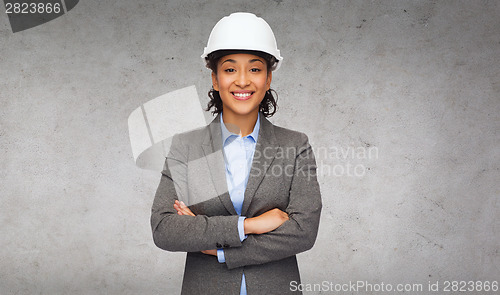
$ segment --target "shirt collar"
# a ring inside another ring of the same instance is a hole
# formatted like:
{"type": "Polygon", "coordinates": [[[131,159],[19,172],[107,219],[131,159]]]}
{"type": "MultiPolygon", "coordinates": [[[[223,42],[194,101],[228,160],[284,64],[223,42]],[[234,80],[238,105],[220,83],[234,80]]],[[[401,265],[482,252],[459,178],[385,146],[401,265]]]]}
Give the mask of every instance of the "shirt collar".
{"type": "MultiPolygon", "coordinates": [[[[222,134],[222,141],[223,145],[225,144],[227,139],[231,136],[240,136],[229,131],[226,127],[222,117],[222,113],[221,111],[220,118],[222,134]]],[[[253,130],[249,135],[248,135],[244,137],[252,138],[256,143],[257,141],[260,128],[260,113],[259,111],[257,120],[253,130]]]]}

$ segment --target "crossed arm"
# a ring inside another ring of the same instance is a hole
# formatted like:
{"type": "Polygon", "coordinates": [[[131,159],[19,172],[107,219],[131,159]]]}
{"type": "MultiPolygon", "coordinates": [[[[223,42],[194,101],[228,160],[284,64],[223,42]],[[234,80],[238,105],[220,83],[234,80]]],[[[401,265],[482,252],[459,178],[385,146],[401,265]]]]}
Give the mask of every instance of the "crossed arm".
{"type": "MultiPolygon", "coordinates": [[[[274,208],[256,217],[250,218],[246,218],[244,221],[244,235],[253,234],[262,234],[267,233],[277,228],[289,219],[287,213],[277,208],[274,208]]],[[[196,216],[182,201],[175,200],[173,207],[177,211],[177,215],[196,216]]],[[[212,249],[210,250],[202,250],[201,252],[208,255],[212,255],[217,256],[217,249],[212,249]]]]}
{"type": "Polygon", "coordinates": [[[177,196],[182,190],[175,187],[183,187],[188,184],[184,178],[187,160],[180,144],[171,155],[170,160],[176,162],[175,167],[170,166],[165,169],[159,186],[153,207],[151,220],[155,244],[160,248],[171,251],[201,252],[211,255],[217,254],[215,248],[224,247],[226,266],[230,269],[247,265],[261,264],[282,259],[310,249],[314,244],[317,234],[321,209],[321,198],[318,184],[316,178],[316,166],[312,150],[304,134],[302,143],[298,149],[300,153],[295,157],[294,172],[289,192],[289,202],[285,212],[275,208],[255,217],[244,219],[244,230],[248,237],[241,243],[238,231],[238,215],[222,216],[195,215],[184,204],[179,202],[177,196]],[[176,177],[172,177],[172,173],[169,169],[177,168],[182,172],[176,177]]]}

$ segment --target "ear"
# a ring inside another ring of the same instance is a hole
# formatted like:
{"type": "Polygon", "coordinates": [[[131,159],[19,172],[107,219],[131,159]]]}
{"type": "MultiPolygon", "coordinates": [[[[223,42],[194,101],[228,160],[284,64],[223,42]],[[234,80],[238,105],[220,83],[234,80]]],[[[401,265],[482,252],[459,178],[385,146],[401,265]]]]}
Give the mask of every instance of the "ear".
{"type": "Polygon", "coordinates": [[[217,77],[215,73],[215,72],[212,71],[212,75],[211,73],[212,79],[213,87],[215,91],[219,91],[218,83],[217,81],[217,77]]]}
{"type": "Polygon", "coordinates": [[[269,71],[268,75],[267,76],[266,87],[268,91],[270,88],[271,83],[272,79],[272,71],[269,71]]]}

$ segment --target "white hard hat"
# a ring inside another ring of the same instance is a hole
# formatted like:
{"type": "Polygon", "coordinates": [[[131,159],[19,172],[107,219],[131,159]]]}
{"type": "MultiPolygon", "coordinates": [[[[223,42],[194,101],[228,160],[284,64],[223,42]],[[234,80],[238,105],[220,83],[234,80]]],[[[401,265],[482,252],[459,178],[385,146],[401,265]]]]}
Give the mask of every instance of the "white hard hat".
{"type": "Polygon", "coordinates": [[[272,70],[276,70],[280,67],[282,59],[280,52],[277,48],[277,43],[272,30],[265,20],[251,13],[237,12],[223,18],[214,26],[209,37],[208,42],[201,57],[204,59],[211,53],[218,50],[251,50],[265,52],[275,57],[278,61],[272,70]]]}

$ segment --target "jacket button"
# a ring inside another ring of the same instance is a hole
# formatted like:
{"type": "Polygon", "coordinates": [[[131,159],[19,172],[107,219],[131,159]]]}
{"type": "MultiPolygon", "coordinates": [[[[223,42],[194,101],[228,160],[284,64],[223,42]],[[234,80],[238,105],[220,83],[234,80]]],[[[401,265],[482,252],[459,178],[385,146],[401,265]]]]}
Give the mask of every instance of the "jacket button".
{"type": "Polygon", "coordinates": [[[222,248],[222,245],[220,243],[216,243],[216,248],[222,248]]]}
{"type": "Polygon", "coordinates": [[[223,248],[228,248],[230,246],[227,244],[222,245],[225,247],[223,248]]]}

